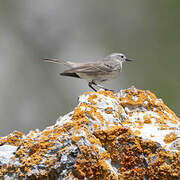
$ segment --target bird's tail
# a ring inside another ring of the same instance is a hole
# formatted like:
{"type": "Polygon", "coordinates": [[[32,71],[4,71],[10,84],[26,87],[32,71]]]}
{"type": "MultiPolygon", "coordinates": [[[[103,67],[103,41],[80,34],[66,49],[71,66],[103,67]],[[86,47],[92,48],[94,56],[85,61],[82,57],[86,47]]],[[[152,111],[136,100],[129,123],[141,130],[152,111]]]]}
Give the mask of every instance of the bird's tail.
{"type": "Polygon", "coordinates": [[[76,65],[80,63],[75,63],[70,61],[66,61],[61,59],[55,59],[43,58],[42,60],[46,62],[56,63],[59,64],[63,64],[67,66],[72,67],[72,68],[78,66],[76,65]]]}

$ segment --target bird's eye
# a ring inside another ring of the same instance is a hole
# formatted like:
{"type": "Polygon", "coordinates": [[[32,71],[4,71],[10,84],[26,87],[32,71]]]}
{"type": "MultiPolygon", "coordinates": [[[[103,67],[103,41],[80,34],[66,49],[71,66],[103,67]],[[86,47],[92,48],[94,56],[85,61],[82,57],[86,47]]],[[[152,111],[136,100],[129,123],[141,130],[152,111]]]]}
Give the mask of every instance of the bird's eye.
{"type": "Polygon", "coordinates": [[[124,58],[123,54],[122,56],[121,54],[121,58],[124,58]]]}

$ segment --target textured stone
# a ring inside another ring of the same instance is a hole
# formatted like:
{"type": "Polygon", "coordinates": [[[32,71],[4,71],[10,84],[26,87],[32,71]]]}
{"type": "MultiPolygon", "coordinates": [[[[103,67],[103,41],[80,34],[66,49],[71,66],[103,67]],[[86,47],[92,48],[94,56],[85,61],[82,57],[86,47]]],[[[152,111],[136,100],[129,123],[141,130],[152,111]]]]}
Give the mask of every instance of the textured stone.
{"type": "Polygon", "coordinates": [[[0,138],[0,175],[1,179],[46,179],[47,177],[50,179],[136,179],[178,179],[180,176],[180,119],[165,105],[161,99],[157,99],[155,95],[149,91],[139,90],[132,86],[131,88],[123,90],[115,94],[109,91],[101,90],[97,92],[91,92],[85,93],[79,97],[79,104],[73,111],[61,117],[57,120],[56,124],[41,131],[37,130],[31,131],[26,135],[16,131],[5,137],[0,138]]]}

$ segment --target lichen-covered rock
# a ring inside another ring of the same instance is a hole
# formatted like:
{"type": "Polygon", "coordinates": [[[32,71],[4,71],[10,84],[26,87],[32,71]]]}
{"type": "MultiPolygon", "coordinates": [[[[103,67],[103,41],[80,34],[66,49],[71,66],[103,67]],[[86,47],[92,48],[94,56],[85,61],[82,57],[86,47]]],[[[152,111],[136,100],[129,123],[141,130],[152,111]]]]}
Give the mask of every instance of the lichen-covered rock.
{"type": "Polygon", "coordinates": [[[55,125],[48,127],[43,131],[35,130],[26,135],[16,131],[5,137],[0,138],[0,179],[47,179],[65,179],[69,180],[74,179],[129,179],[176,179],[180,178],[180,119],[159,99],[149,91],[138,90],[134,87],[120,91],[121,92],[115,94],[109,91],[101,90],[97,92],[91,92],[85,93],[79,97],[79,104],[73,111],[58,119],[55,125]]]}

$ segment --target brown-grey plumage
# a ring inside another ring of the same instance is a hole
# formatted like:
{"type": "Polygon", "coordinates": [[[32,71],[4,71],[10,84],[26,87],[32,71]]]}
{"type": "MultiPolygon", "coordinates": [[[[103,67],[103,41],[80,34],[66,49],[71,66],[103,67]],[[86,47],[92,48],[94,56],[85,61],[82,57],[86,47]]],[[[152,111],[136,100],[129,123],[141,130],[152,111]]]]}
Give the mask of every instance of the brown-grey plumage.
{"type": "Polygon", "coordinates": [[[43,60],[56,63],[63,64],[70,67],[71,68],[66,70],[63,72],[59,74],[63,76],[68,76],[78,78],[85,79],[87,80],[89,85],[92,89],[96,91],[96,90],[92,85],[103,88],[106,90],[109,90],[98,84],[103,82],[114,78],[117,77],[122,69],[122,63],[126,61],[131,61],[131,60],[126,58],[125,55],[124,55],[120,53],[113,53],[106,57],[102,60],[89,63],[76,63],[69,61],[60,60],[50,59],[43,59],[43,60]]]}

